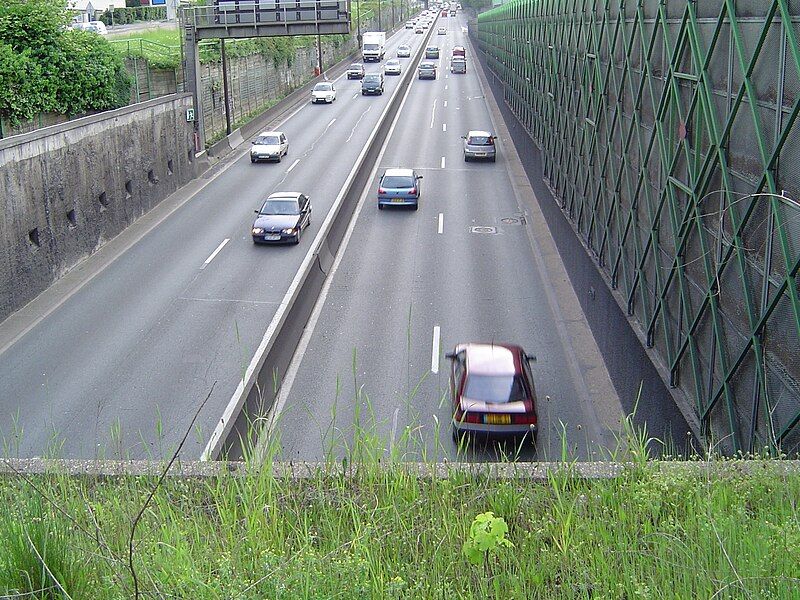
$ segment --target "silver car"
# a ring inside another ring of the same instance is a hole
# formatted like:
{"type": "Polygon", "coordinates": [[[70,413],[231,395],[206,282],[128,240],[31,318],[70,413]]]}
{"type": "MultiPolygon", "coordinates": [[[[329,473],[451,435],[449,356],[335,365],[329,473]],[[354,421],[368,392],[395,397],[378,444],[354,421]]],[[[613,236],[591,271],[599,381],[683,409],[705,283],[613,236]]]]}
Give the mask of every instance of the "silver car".
{"type": "Polygon", "coordinates": [[[496,158],[496,149],[495,140],[498,138],[488,131],[474,130],[469,132],[463,137],[463,141],[464,158],[465,162],[474,159],[486,159],[495,162],[496,158]]]}
{"type": "Polygon", "coordinates": [[[395,59],[390,59],[385,63],[384,67],[384,71],[386,75],[401,75],[401,64],[399,60],[395,59]]]}
{"type": "Polygon", "coordinates": [[[251,162],[255,163],[261,160],[273,160],[280,162],[282,157],[288,153],[288,140],[285,134],[279,131],[264,131],[253,140],[250,155],[251,162]]]}
{"type": "Polygon", "coordinates": [[[397,50],[397,58],[409,58],[411,55],[411,50],[410,46],[406,45],[400,45],[397,50]]]}

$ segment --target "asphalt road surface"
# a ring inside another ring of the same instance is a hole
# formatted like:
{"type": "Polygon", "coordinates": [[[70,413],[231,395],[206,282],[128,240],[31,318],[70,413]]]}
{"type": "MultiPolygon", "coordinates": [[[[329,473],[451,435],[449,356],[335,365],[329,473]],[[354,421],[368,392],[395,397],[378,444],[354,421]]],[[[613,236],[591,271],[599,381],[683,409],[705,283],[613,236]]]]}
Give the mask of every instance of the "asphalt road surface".
{"type": "Polygon", "coordinates": [[[342,457],[360,448],[405,459],[492,460],[503,457],[558,459],[565,455],[581,459],[602,457],[601,449],[615,446],[607,415],[599,415],[571,366],[573,347],[556,325],[563,317],[547,298],[548,274],[539,270],[529,234],[528,200],[515,196],[501,139],[496,163],[464,162],[461,136],[471,129],[494,129],[469,49],[467,75],[449,74],[448,59],[454,45],[468,45],[461,17],[440,19],[436,25],[447,27],[447,35],[432,35],[429,43],[441,46],[437,80],[414,82],[396,127],[386,147],[371,188],[367,190],[347,247],[299,351],[273,416],[276,422],[271,440],[284,460],[319,460],[342,457]],[[459,450],[450,433],[449,363],[443,355],[458,343],[469,341],[517,343],[539,358],[533,370],[540,401],[538,447],[478,443],[459,450]],[[376,209],[378,177],[386,167],[413,167],[424,176],[419,211],[376,209]]]}
{"type": "MultiPolygon", "coordinates": [[[[201,190],[0,355],[0,432],[7,455],[26,457],[52,455],[69,458],[161,458],[172,452],[213,385],[213,392],[198,417],[181,457],[197,459],[231,396],[330,207],[397,84],[397,78],[387,77],[385,96],[361,97],[359,80],[336,79],[337,99],[332,105],[306,105],[279,127],[289,136],[289,155],[280,163],[250,165],[246,147],[201,190]],[[254,246],[249,233],[255,210],[269,193],[280,191],[301,191],[312,197],[312,225],[299,246],[271,247],[254,246]]],[[[388,39],[387,57],[395,55],[396,47],[403,42],[418,47],[423,37],[405,29],[388,39]]],[[[383,66],[371,63],[366,72],[377,71],[383,66]]]]}

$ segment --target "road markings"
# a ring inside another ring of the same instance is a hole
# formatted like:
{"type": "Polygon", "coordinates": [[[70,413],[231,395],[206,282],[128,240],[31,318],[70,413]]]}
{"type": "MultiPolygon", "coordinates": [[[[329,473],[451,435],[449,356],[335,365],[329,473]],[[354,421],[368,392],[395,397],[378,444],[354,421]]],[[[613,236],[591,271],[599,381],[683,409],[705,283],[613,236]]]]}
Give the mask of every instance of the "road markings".
{"type": "Polygon", "coordinates": [[[448,104],[448,102],[446,99],[443,104],[443,107],[446,108],[448,104]]]}
{"type": "Polygon", "coordinates": [[[217,255],[224,247],[230,240],[229,238],[225,238],[219,245],[205,261],[201,269],[204,269],[217,255]]]}
{"type": "Polygon", "coordinates": [[[357,93],[356,92],[353,96],[353,99],[357,98],[359,94],[357,93]]]}
{"type": "Polygon", "coordinates": [[[329,123],[326,128],[325,130],[327,133],[327,129],[328,129],[335,123],[336,119],[337,118],[333,118],[329,123]]]}
{"type": "Polygon", "coordinates": [[[440,335],[440,328],[437,324],[433,329],[432,355],[431,364],[431,372],[435,374],[439,372],[439,357],[440,335]]]}
{"type": "Polygon", "coordinates": [[[292,164],[287,170],[287,174],[291,172],[300,161],[300,159],[296,159],[292,164]]]}
{"type": "Polygon", "coordinates": [[[446,91],[448,89],[448,85],[446,83],[445,88],[446,91]]]}
{"type": "Polygon", "coordinates": [[[431,119],[430,128],[433,128],[434,124],[436,106],[438,99],[434,99],[431,119]]]}
{"type": "Polygon", "coordinates": [[[445,169],[445,166],[446,160],[444,156],[442,156],[441,159],[441,169],[445,169]]]}
{"type": "Polygon", "coordinates": [[[439,213],[438,222],[438,234],[442,234],[443,232],[443,213],[439,213]]]}
{"type": "Polygon", "coordinates": [[[443,132],[446,132],[447,130],[447,128],[446,123],[443,123],[442,128],[443,132]]]}

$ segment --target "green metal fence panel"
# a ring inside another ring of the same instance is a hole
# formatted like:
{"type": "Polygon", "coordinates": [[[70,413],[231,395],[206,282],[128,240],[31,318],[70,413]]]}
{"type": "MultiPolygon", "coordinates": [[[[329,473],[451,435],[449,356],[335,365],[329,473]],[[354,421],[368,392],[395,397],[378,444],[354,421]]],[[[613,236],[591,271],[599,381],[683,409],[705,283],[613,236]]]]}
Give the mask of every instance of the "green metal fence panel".
{"type": "Polygon", "coordinates": [[[707,438],[730,452],[800,452],[800,176],[800,0],[515,0],[478,16],[477,37],[491,69],[503,83],[507,104],[541,149],[545,178],[562,208],[610,281],[626,301],[628,313],[669,371],[669,383],[693,399],[707,438]]]}

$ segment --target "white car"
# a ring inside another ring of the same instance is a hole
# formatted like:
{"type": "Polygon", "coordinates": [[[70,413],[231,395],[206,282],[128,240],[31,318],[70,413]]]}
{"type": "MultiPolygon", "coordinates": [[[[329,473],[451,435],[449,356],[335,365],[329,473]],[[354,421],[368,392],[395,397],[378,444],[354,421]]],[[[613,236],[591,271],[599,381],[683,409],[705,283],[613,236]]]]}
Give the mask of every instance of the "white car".
{"type": "Polygon", "coordinates": [[[397,58],[409,58],[411,55],[411,50],[410,46],[404,44],[399,46],[397,50],[397,58]]]}
{"type": "Polygon", "coordinates": [[[251,163],[255,163],[261,160],[275,161],[280,162],[283,156],[288,155],[288,140],[284,132],[277,131],[264,131],[253,140],[250,155],[251,163]]]}
{"type": "Polygon", "coordinates": [[[384,73],[387,75],[401,75],[401,62],[397,59],[389,59],[385,64],[384,69],[384,73]]]}
{"type": "Polygon", "coordinates": [[[414,27],[414,23],[411,21],[407,21],[405,24],[405,28],[407,29],[411,29],[414,27]]]}
{"type": "Polygon", "coordinates": [[[446,28],[444,27],[439,27],[438,30],[438,35],[446,35],[446,28]]]}
{"type": "Polygon", "coordinates": [[[332,103],[336,98],[336,89],[332,82],[319,82],[314,87],[311,94],[311,103],[332,103]]]}
{"type": "Polygon", "coordinates": [[[73,23],[72,28],[78,30],[88,31],[96,33],[100,35],[107,35],[107,30],[105,24],[101,21],[91,21],[87,22],[79,22],[73,23]]]}

